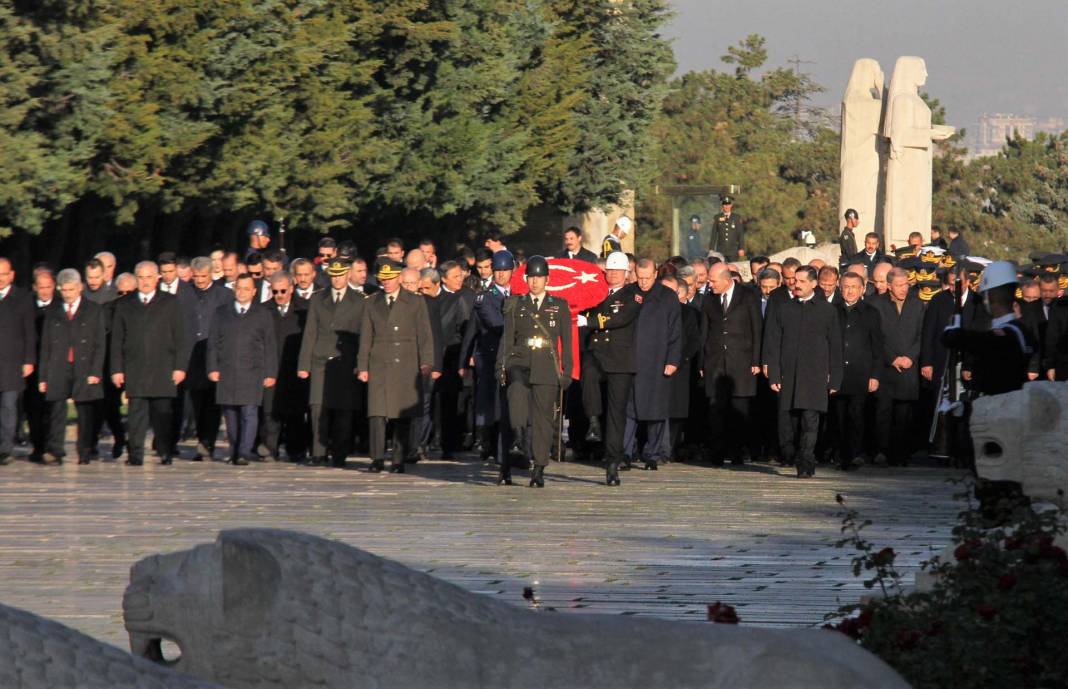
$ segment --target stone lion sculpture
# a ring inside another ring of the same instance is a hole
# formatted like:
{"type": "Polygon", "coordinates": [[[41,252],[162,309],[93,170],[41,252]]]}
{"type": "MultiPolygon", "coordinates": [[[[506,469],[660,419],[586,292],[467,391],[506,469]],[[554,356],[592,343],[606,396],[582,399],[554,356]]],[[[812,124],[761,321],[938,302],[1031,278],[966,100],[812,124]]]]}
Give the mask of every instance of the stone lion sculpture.
{"type": "Polygon", "coordinates": [[[531,612],[463,589],[344,544],[304,534],[264,529],[223,531],[215,542],[177,553],[152,556],[135,564],[122,606],[133,653],[152,657],[162,638],[177,642],[183,654],[174,667],[235,689],[320,687],[327,688],[568,688],[731,687],[904,688],[908,686],[892,669],[839,633],[816,629],[775,630],[602,615],[531,612]]]}
{"type": "Polygon", "coordinates": [[[1065,495],[1068,491],[1068,422],[1068,383],[1038,381],[1025,384],[1022,390],[976,399],[969,425],[975,451],[977,473],[983,478],[1001,481],[1014,481],[1021,484],[1023,492],[1034,500],[1053,503],[1063,510],[1068,507],[1065,495]]]}
{"type": "Polygon", "coordinates": [[[134,657],[110,645],[98,641],[59,623],[16,608],[0,605],[0,688],[12,689],[220,689],[217,685],[183,675],[142,658],[134,657]]]}

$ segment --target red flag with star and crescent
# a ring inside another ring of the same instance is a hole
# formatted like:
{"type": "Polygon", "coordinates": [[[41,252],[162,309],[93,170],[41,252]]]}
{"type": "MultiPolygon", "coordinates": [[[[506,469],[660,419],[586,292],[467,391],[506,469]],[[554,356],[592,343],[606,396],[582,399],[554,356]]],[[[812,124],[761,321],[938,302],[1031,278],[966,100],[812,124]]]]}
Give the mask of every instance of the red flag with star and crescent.
{"type": "MultiPolygon", "coordinates": [[[[576,259],[547,258],[550,271],[546,290],[552,296],[565,299],[568,303],[571,315],[572,341],[572,379],[578,380],[580,376],[580,362],[577,318],[581,312],[598,305],[606,298],[608,290],[603,271],[595,264],[576,259]]],[[[529,292],[525,279],[525,264],[514,270],[510,286],[511,293],[521,295],[529,292]]]]}

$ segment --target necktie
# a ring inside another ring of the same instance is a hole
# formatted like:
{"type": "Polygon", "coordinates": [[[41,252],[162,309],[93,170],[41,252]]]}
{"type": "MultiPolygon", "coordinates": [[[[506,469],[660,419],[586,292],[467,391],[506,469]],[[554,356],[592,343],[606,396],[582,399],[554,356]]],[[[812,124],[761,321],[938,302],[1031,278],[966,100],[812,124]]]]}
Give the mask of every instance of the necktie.
{"type": "Polygon", "coordinates": [[[247,307],[243,306],[239,307],[239,315],[243,316],[246,313],[247,307]]]}
{"type": "Polygon", "coordinates": [[[341,300],[342,296],[342,294],[339,290],[335,290],[334,293],[334,304],[338,304],[341,300]]]}
{"type": "Polygon", "coordinates": [[[387,296],[387,307],[391,310],[393,306],[395,298],[395,295],[391,295],[393,294],[387,296]]]}
{"type": "Polygon", "coordinates": [[[723,311],[727,311],[728,301],[728,293],[725,292],[721,297],[721,306],[723,311]]]}
{"type": "Polygon", "coordinates": [[[533,303],[535,311],[537,311],[540,309],[540,305],[541,301],[538,297],[534,297],[533,299],[533,303]]]}
{"type": "MultiPolygon", "coordinates": [[[[67,311],[68,320],[73,321],[75,313],[72,304],[66,304],[65,307],[67,311]]],[[[68,347],[67,362],[73,364],[74,362],[74,349],[72,345],[68,347]]],[[[73,336],[72,339],[73,342],[73,336]]]]}
{"type": "Polygon", "coordinates": [[[142,294],[141,297],[142,304],[146,305],[149,303],[149,299],[147,295],[142,294]]]}

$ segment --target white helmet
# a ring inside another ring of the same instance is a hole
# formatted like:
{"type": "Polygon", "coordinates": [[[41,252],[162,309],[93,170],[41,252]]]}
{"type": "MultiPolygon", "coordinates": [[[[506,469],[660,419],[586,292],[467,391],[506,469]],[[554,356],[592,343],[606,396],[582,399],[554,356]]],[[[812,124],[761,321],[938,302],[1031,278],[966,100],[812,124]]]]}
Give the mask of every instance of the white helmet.
{"type": "Polygon", "coordinates": [[[1017,271],[1016,265],[1012,262],[1008,261],[994,261],[985,267],[977,290],[981,293],[1000,286],[1018,284],[1017,271]]]}
{"type": "Polygon", "coordinates": [[[624,215],[619,217],[616,221],[615,224],[623,234],[629,234],[631,230],[632,226],[632,221],[629,217],[624,215]]]}
{"type": "Polygon", "coordinates": [[[605,264],[605,270],[612,270],[616,269],[623,270],[629,270],[630,265],[629,260],[625,253],[620,251],[614,251],[607,256],[605,264]]]}

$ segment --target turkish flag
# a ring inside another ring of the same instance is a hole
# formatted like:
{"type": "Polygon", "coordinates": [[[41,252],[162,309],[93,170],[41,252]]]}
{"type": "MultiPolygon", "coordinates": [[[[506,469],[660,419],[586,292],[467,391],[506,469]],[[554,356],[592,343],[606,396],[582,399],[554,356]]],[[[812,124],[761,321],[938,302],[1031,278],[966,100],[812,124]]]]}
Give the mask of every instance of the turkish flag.
{"type": "MultiPolygon", "coordinates": [[[[603,271],[595,264],[576,259],[548,258],[550,272],[546,291],[553,296],[565,299],[568,303],[571,315],[572,341],[572,379],[578,380],[580,376],[580,367],[579,344],[577,330],[577,318],[579,313],[600,304],[608,295],[608,286],[605,280],[603,271]]],[[[530,291],[525,280],[525,263],[513,272],[510,288],[512,294],[526,294],[530,291]]]]}

